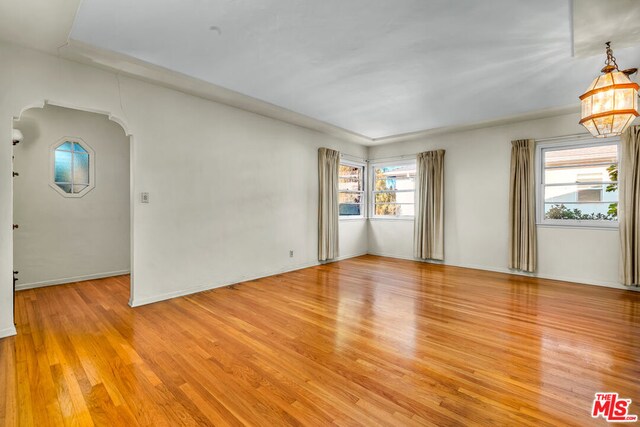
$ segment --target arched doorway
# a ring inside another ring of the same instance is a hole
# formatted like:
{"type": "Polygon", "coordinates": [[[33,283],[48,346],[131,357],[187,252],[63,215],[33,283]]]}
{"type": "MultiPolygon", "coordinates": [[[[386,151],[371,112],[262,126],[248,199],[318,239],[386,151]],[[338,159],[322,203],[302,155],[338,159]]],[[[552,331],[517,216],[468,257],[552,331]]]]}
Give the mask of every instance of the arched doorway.
{"type": "Polygon", "coordinates": [[[14,129],[21,130],[24,140],[14,146],[14,171],[18,173],[13,182],[14,210],[14,271],[18,271],[17,290],[130,274],[128,299],[133,293],[133,239],[131,186],[132,181],[131,166],[132,138],[122,121],[106,113],[43,102],[42,104],[25,108],[14,122],[14,129]]]}

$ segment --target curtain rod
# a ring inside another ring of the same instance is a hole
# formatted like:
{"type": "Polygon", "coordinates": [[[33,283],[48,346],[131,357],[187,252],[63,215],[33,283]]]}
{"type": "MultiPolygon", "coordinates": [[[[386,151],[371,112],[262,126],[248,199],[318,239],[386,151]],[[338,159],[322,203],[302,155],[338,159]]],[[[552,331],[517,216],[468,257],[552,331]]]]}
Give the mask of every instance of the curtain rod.
{"type": "Polygon", "coordinates": [[[341,158],[344,158],[348,160],[351,160],[365,163],[369,161],[368,160],[360,157],[341,152],[340,155],[341,158]]]}
{"type": "Polygon", "coordinates": [[[547,142],[560,141],[570,139],[593,139],[594,137],[589,133],[580,133],[578,134],[574,134],[556,137],[552,137],[546,138],[535,139],[536,142],[547,142]]]}
{"type": "Polygon", "coordinates": [[[412,154],[408,154],[396,156],[386,157],[377,158],[367,160],[371,163],[383,161],[404,160],[412,159],[416,159],[419,153],[416,153],[412,154]]]}

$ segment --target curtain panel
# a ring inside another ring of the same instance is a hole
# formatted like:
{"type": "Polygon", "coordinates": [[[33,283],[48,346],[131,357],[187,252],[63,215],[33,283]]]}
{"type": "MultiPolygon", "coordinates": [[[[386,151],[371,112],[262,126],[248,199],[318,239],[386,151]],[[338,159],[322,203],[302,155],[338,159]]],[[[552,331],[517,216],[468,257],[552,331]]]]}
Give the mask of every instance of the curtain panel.
{"type": "Polygon", "coordinates": [[[318,257],[319,261],[325,261],[334,259],[338,257],[339,245],[338,241],[339,235],[339,211],[338,204],[339,190],[338,181],[340,152],[326,148],[319,148],[318,153],[319,200],[318,209],[318,257]]]}
{"type": "Polygon", "coordinates": [[[414,232],[414,254],[416,258],[425,259],[444,260],[444,160],[445,150],[436,150],[417,154],[417,177],[418,199],[416,205],[414,232]]]}
{"type": "Polygon", "coordinates": [[[640,126],[633,126],[624,132],[621,138],[620,164],[618,177],[619,187],[619,228],[621,244],[621,280],[623,284],[629,286],[640,286],[640,126]]]}
{"type": "Polygon", "coordinates": [[[510,176],[509,214],[509,268],[533,273],[536,269],[537,255],[535,200],[535,141],[530,139],[512,141],[510,176]]]}

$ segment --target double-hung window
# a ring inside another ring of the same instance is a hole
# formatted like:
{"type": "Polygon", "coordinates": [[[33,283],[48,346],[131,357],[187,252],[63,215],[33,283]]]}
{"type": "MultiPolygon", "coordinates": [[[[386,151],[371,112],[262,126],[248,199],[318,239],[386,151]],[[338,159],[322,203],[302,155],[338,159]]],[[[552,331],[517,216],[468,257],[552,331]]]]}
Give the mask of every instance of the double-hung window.
{"type": "Polygon", "coordinates": [[[415,190],[416,168],[416,160],[386,163],[379,163],[371,165],[371,204],[372,212],[371,217],[376,218],[413,218],[415,210],[415,190]]]}
{"type": "Polygon", "coordinates": [[[539,224],[617,227],[618,187],[618,161],[619,141],[613,138],[605,141],[593,139],[550,144],[539,144],[537,148],[538,152],[538,220],[539,224]]]}
{"type": "Polygon", "coordinates": [[[339,214],[341,218],[365,218],[365,183],[364,179],[365,173],[365,168],[364,164],[353,162],[341,161],[339,167],[339,214]]]}

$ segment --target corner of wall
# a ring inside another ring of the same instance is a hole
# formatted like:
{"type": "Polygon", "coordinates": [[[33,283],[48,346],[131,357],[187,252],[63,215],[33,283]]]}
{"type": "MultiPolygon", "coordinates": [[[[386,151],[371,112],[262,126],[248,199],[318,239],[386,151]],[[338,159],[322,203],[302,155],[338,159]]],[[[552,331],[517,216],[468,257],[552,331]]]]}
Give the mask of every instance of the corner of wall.
{"type": "Polygon", "coordinates": [[[17,332],[15,326],[10,326],[10,327],[2,329],[0,329],[0,339],[8,337],[17,335],[17,332]]]}

